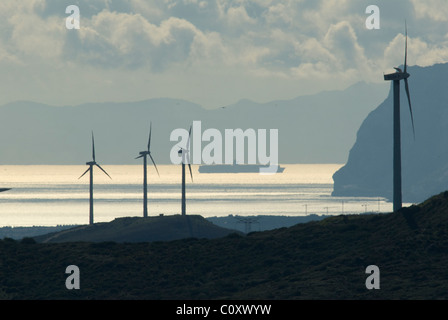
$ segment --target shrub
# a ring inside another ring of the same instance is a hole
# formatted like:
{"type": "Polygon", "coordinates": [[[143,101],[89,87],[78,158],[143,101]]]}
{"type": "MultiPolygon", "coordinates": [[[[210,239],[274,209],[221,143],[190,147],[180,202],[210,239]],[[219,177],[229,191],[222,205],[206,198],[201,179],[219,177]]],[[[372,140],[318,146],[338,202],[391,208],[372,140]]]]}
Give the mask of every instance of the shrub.
{"type": "Polygon", "coordinates": [[[21,241],[22,244],[34,244],[37,242],[33,239],[35,238],[28,237],[24,237],[21,241]]]}

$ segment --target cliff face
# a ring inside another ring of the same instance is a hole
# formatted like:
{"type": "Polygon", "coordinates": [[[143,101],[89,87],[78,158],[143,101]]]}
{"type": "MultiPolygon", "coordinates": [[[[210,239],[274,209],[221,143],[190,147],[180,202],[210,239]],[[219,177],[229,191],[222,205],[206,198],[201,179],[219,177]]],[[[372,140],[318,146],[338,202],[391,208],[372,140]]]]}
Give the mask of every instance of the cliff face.
{"type": "MultiPolygon", "coordinates": [[[[414,141],[408,104],[403,83],[400,88],[402,155],[402,185],[404,202],[419,202],[433,195],[448,189],[448,64],[439,64],[429,67],[411,67],[407,69],[411,75],[409,82],[416,136],[414,141]]],[[[370,113],[359,128],[356,141],[350,152],[346,165],[334,174],[334,196],[378,196],[392,199],[393,131],[393,93],[391,84],[391,89],[386,100],[370,113]]]]}

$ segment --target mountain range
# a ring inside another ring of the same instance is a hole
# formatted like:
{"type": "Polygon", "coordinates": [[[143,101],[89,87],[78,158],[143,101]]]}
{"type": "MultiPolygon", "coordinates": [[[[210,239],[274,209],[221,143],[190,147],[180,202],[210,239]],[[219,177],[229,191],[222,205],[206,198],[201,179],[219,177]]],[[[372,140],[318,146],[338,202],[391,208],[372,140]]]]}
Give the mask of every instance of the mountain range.
{"type": "Polygon", "coordinates": [[[139,151],[146,149],[150,122],[152,122],[152,133],[151,150],[156,163],[170,164],[170,150],[178,143],[170,140],[170,135],[173,130],[179,128],[187,129],[194,120],[201,121],[202,131],[208,128],[215,128],[223,133],[225,129],[278,129],[279,137],[279,163],[342,163],[346,161],[349,148],[354,144],[356,131],[369,112],[383,100],[387,92],[387,87],[383,84],[368,84],[361,82],[341,91],[329,91],[307,96],[300,96],[294,99],[259,103],[248,100],[242,100],[232,105],[216,109],[206,109],[199,105],[183,100],[164,98],[124,103],[94,103],[72,106],[51,106],[34,102],[20,101],[9,103],[0,107],[0,164],[83,164],[91,158],[91,131],[94,130],[97,159],[103,164],[136,164],[135,158],[139,151]]]}

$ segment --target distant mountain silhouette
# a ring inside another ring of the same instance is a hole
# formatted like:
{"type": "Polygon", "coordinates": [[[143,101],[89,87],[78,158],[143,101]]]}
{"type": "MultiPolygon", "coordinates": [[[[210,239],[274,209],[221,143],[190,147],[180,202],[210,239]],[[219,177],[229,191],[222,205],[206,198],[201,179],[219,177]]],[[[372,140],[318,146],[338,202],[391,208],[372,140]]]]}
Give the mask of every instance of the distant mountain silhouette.
{"type": "Polygon", "coordinates": [[[72,228],[49,234],[34,237],[37,242],[76,242],[80,241],[97,242],[111,241],[118,242],[142,242],[167,241],[191,238],[203,238],[212,239],[226,236],[232,233],[240,233],[237,231],[220,227],[208,221],[201,216],[195,215],[189,215],[185,216],[177,215],[170,216],[142,217],[133,217],[117,218],[110,222],[100,223],[78,226],[72,228]]]}
{"type": "MultiPolygon", "coordinates": [[[[409,82],[415,126],[416,137],[414,141],[410,116],[403,85],[401,89],[401,102],[402,151],[403,201],[415,203],[423,200],[432,195],[448,189],[448,77],[448,64],[440,64],[429,67],[410,67],[408,70],[411,75],[409,82]]],[[[368,115],[359,129],[356,141],[351,150],[346,165],[334,174],[334,196],[379,196],[392,199],[392,141],[393,93],[391,89],[388,98],[368,115]]]]}
{"type": "Polygon", "coordinates": [[[151,147],[152,154],[157,164],[170,164],[170,149],[177,143],[170,141],[170,133],[177,128],[188,128],[193,120],[202,120],[202,131],[208,128],[217,128],[223,134],[225,129],[279,129],[279,163],[345,163],[350,146],[355,142],[355,133],[366,116],[387,94],[387,84],[373,84],[359,83],[342,91],[332,91],[286,100],[258,103],[246,100],[221,108],[210,110],[186,101],[165,98],[123,103],[96,103],[73,106],[52,106],[31,102],[21,101],[7,104],[0,107],[0,164],[84,164],[86,157],[90,156],[90,133],[94,130],[98,156],[104,164],[139,164],[134,159],[136,153],[146,146],[150,120],[153,125],[151,147]]]}

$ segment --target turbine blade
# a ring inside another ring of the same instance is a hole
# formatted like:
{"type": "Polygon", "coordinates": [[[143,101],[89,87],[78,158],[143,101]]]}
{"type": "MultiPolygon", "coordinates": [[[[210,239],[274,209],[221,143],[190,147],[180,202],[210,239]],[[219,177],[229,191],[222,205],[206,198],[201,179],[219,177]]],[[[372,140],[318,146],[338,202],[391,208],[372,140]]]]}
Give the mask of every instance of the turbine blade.
{"type": "Polygon", "coordinates": [[[112,179],[109,175],[100,165],[96,164],[95,164],[98,168],[102,170],[110,179],[112,179]]]}
{"type": "Polygon", "coordinates": [[[156,165],[154,160],[151,154],[149,154],[149,155],[151,159],[158,174],[159,177],[160,175],[156,165]]]}
{"type": "Polygon", "coordinates": [[[184,164],[190,164],[190,155],[188,150],[184,149],[182,149],[182,155],[185,155],[185,160],[183,160],[184,164]]]}
{"type": "Polygon", "coordinates": [[[186,165],[187,163],[189,168],[191,179],[193,182],[193,179],[191,167],[190,160],[189,152],[187,151],[185,154],[186,165]]]}
{"type": "Polygon", "coordinates": [[[190,146],[190,140],[192,127],[190,124],[189,134],[187,142],[186,150],[188,153],[190,146]]]}
{"type": "Polygon", "coordinates": [[[406,19],[405,21],[405,52],[404,67],[404,71],[406,74],[407,68],[407,30],[406,19]]]}
{"type": "Polygon", "coordinates": [[[78,179],[82,178],[88,171],[89,173],[90,168],[91,167],[89,167],[78,179]]]}
{"type": "Polygon", "coordinates": [[[151,135],[151,130],[152,124],[150,121],[150,127],[149,136],[147,148],[148,152],[150,151],[150,147],[151,135]]]}
{"type": "Polygon", "coordinates": [[[134,159],[138,159],[143,157],[143,155],[141,155],[137,157],[134,159]]]}
{"type": "Polygon", "coordinates": [[[404,79],[405,85],[405,89],[408,100],[410,113],[411,117],[413,132],[414,138],[415,140],[415,130],[414,125],[413,114],[411,105],[410,94],[409,90],[408,79],[406,78],[404,79]]]}
{"type": "Polygon", "coordinates": [[[188,163],[189,170],[190,172],[191,179],[193,182],[193,177],[190,163],[188,163]]]}
{"type": "Polygon", "coordinates": [[[94,139],[94,135],[92,130],[92,158],[95,163],[95,154],[94,139]]]}

